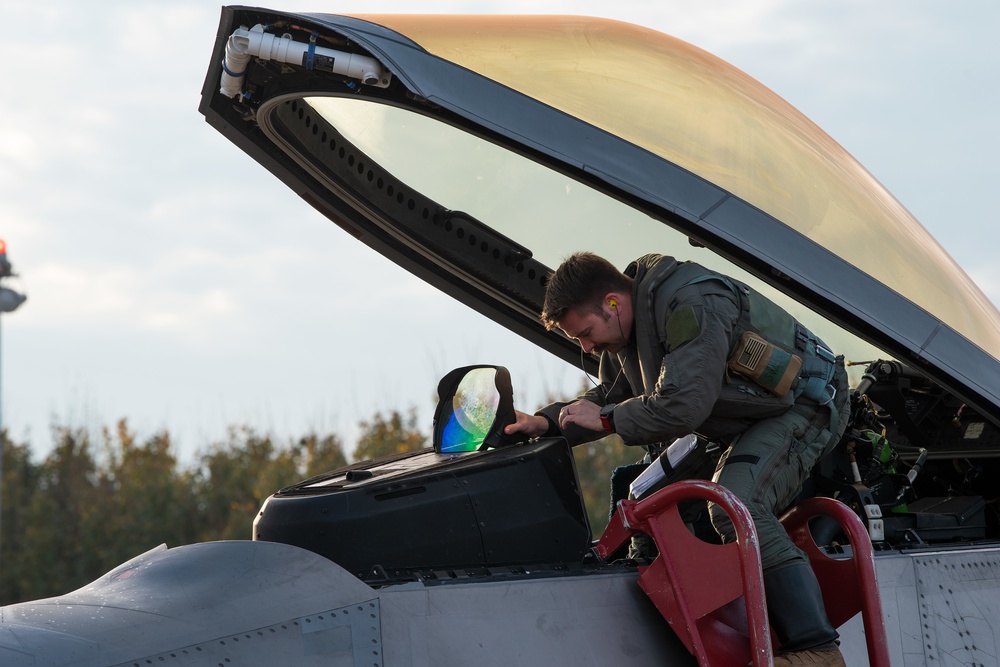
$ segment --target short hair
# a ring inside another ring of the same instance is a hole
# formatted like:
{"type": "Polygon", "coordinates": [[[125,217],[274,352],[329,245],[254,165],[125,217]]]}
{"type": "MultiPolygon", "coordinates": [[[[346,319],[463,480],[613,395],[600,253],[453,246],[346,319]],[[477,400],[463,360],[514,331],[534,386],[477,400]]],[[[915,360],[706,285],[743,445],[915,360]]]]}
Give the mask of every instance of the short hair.
{"type": "Polygon", "coordinates": [[[610,292],[631,292],[631,279],[620,271],[607,260],[589,252],[578,252],[567,258],[548,279],[542,311],[540,317],[547,330],[552,330],[570,309],[581,307],[589,308],[600,314],[603,297],[610,292]]]}

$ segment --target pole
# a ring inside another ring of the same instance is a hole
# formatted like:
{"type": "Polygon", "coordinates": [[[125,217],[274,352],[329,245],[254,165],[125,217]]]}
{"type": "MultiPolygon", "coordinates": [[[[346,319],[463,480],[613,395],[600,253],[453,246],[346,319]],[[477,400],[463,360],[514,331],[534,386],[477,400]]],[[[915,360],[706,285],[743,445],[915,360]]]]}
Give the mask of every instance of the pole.
{"type": "MultiPolygon", "coordinates": [[[[0,336],[0,554],[2,554],[2,536],[3,484],[3,453],[5,448],[6,438],[4,434],[2,416],[2,336],[0,336]]],[[[2,604],[2,587],[0,587],[0,604],[2,604]]],[[[0,567],[0,583],[2,583],[2,567],[0,567]]],[[[2,315],[0,315],[0,322],[2,322],[2,315]]],[[[2,560],[0,560],[0,565],[2,565],[2,560]]]]}
{"type": "MultiPolygon", "coordinates": [[[[0,283],[0,314],[16,310],[25,300],[26,296],[4,286],[0,283]]],[[[0,393],[0,519],[2,519],[3,469],[3,455],[7,439],[4,435],[2,416],[2,393],[0,393]]],[[[16,276],[7,257],[7,247],[4,240],[0,238],[0,280],[10,276],[16,276]]],[[[0,358],[2,358],[2,339],[0,339],[0,358]]],[[[2,372],[0,372],[0,386],[2,386],[2,372]]],[[[0,520],[0,528],[2,528],[2,520],[0,520]]],[[[0,530],[0,538],[2,538],[2,530],[0,530]]],[[[0,547],[2,547],[2,539],[0,539],[0,547]]]]}

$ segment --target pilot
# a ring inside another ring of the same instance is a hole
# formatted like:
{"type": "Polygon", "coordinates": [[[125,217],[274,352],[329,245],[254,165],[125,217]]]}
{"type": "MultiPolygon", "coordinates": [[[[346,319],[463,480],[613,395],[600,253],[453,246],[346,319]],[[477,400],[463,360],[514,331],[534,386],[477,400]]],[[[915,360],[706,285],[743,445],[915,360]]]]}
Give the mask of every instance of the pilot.
{"type": "MultiPolygon", "coordinates": [[[[794,545],[775,516],[791,504],[818,457],[839,440],[848,423],[849,392],[843,360],[781,308],[743,284],[694,263],[654,254],[637,259],[623,273],[608,261],[591,253],[576,253],[561,264],[548,281],[541,319],[549,330],[557,326],[586,352],[600,353],[600,384],[571,402],[550,404],[532,415],[518,411],[506,433],[533,436],[563,435],[573,445],[617,433],[626,444],[646,447],[650,461],[675,439],[694,432],[726,445],[713,478],[747,504],[758,534],[769,617],[781,645],[774,665],[844,665],[835,630],[827,618],[819,585],[805,554],[794,545]],[[764,373],[747,364],[747,354],[763,349],[771,355],[764,373]]],[[[713,527],[724,542],[735,540],[735,530],[721,507],[708,506],[713,527]]]]}

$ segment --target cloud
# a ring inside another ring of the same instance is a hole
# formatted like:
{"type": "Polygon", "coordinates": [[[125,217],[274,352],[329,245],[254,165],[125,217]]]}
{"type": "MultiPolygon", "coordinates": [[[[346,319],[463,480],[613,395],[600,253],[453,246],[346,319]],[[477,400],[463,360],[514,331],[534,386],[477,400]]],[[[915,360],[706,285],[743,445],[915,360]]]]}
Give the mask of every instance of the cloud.
{"type": "Polygon", "coordinates": [[[218,7],[211,5],[177,3],[168,10],[153,3],[144,5],[126,6],[118,19],[124,29],[113,32],[114,43],[122,53],[135,60],[155,64],[165,58],[169,59],[187,55],[187,50],[197,42],[196,36],[204,36],[205,26],[217,24],[218,7]]]}

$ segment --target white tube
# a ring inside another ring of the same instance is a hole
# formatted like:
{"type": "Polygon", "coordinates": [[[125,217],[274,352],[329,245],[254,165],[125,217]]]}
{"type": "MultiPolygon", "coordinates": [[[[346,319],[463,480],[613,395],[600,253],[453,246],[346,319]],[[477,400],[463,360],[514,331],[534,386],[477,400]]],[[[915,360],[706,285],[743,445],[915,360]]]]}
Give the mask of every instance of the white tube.
{"type": "MultiPolygon", "coordinates": [[[[368,85],[384,87],[389,83],[387,74],[378,61],[373,58],[313,45],[312,50],[312,68],[358,79],[368,85]]],[[[292,40],[288,35],[278,36],[264,32],[262,26],[256,25],[247,33],[248,41],[248,51],[251,55],[267,60],[275,60],[285,63],[306,66],[310,56],[310,44],[292,40]]]]}
{"type": "Polygon", "coordinates": [[[248,51],[249,42],[247,28],[241,27],[232,34],[227,42],[223,64],[223,71],[220,82],[220,93],[229,98],[235,97],[241,93],[243,80],[251,56],[248,51]]]}
{"type": "Polygon", "coordinates": [[[232,98],[241,92],[243,79],[250,58],[254,57],[307,67],[342,75],[361,80],[364,84],[386,88],[390,81],[390,73],[384,70],[379,62],[373,58],[313,45],[310,53],[310,44],[293,40],[288,35],[278,36],[264,32],[263,26],[259,24],[249,30],[243,25],[231,35],[227,43],[219,92],[232,98]]]}

